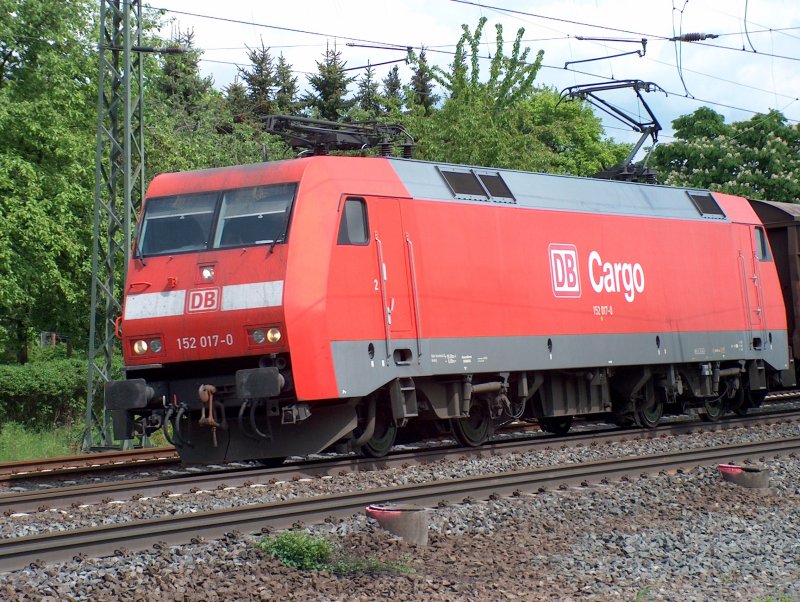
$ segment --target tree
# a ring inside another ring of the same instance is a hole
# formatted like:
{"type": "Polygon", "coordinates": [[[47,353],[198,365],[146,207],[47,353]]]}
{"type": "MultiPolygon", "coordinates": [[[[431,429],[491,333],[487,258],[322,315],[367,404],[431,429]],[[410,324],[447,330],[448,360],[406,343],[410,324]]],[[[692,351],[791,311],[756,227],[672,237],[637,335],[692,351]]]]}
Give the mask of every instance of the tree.
{"type": "Polygon", "coordinates": [[[402,106],[404,101],[402,90],[402,83],[399,76],[399,66],[394,65],[382,82],[383,85],[381,97],[381,105],[384,113],[391,113],[398,112],[402,106]]]}
{"type": "MultiPolygon", "coordinates": [[[[250,69],[240,69],[240,74],[247,85],[237,80],[227,87],[224,95],[210,87],[203,88],[194,100],[192,110],[187,112],[185,104],[175,104],[162,95],[149,95],[145,125],[145,144],[147,152],[147,171],[149,175],[167,172],[225,166],[260,161],[265,147],[270,158],[280,158],[289,156],[287,148],[277,139],[263,133],[259,117],[270,112],[273,105],[272,92],[274,85],[272,62],[269,51],[262,43],[260,48],[248,49],[248,56],[253,63],[250,69]]],[[[202,53],[195,53],[195,71],[187,70],[181,74],[184,79],[195,80],[200,76],[196,66],[202,53]]],[[[155,85],[159,85],[160,77],[155,77],[155,85]]]]}
{"type": "Polygon", "coordinates": [[[346,75],[346,63],[341,60],[341,54],[334,44],[333,48],[327,46],[322,63],[317,61],[318,73],[307,77],[312,90],[303,97],[302,101],[312,116],[332,121],[337,121],[347,113],[354,103],[353,99],[347,99],[348,87],[355,79],[346,75]]]}
{"type": "Polygon", "coordinates": [[[247,89],[245,85],[241,83],[237,77],[234,81],[226,87],[224,91],[227,107],[230,111],[235,122],[240,122],[252,117],[251,109],[247,94],[247,89]]]}
{"type": "Polygon", "coordinates": [[[6,0],[0,15],[0,188],[0,328],[0,352],[7,357],[14,355],[23,362],[28,338],[38,330],[55,330],[69,335],[78,342],[86,341],[90,274],[92,210],[97,92],[95,85],[97,66],[92,36],[94,1],[81,0],[65,3],[42,0],[6,0]]]}
{"type": "Polygon", "coordinates": [[[238,71],[246,86],[251,108],[250,112],[258,118],[274,113],[276,80],[272,57],[268,48],[264,44],[262,39],[260,48],[248,48],[247,56],[251,63],[249,68],[240,67],[238,71]]]}
{"type": "Polygon", "coordinates": [[[410,89],[409,100],[411,104],[422,107],[426,115],[430,114],[440,98],[434,92],[434,86],[432,73],[427,62],[425,50],[423,48],[412,67],[413,74],[410,84],[410,89]]]}
{"type": "Polygon", "coordinates": [[[355,105],[371,117],[375,117],[380,111],[380,102],[378,90],[379,84],[375,77],[373,68],[368,64],[363,75],[358,82],[358,89],[355,96],[355,105]]]}
{"type": "Polygon", "coordinates": [[[437,66],[429,67],[423,59],[424,51],[418,58],[411,53],[410,60],[417,68],[428,72],[432,78],[446,90],[450,100],[487,103],[496,112],[532,94],[534,90],[533,83],[541,67],[544,53],[541,49],[532,63],[527,62],[530,48],[521,49],[522,37],[524,33],[524,27],[518,30],[510,56],[505,56],[504,49],[503,28],[501,24],[496,24],[496,46],[494,55],[491,61],[488,81],[482,82],[480,78],[480,44],[486,17],[479,20],[476,30],[472,33],[466,25],[462,25],[462,35],[456,47],[454,59],[448,72],[437,66]]]}
{"type": "Polygon", "coordinates": [[[174,48],[181,48],[185,52],[162,55],[161,71],[155,77],[154,87],[156,92],[162,95],[175,110],[189,114],[193,113],[197,110],[202,99],[212,88],[212,78],[200,76],[199,61],[201,54],[194,48],[194,34],[193,30],[181,31],[179,28],[167,45],[174,48]]]}
{"type": "Polygon", "coordinates": [[[663,174],[666,184],[705,188],[752,198],[776,201],[798,202],[800,193],[800,127],[789,125],[783,114],[775,110],[754,116],[749,120],[726,124],[723,116],[706,107],[701,107],[691,114],[682,116],[673,121],[676,141],[660,145],[652,152],[651,165],[663,174]]]}
{"type": "Polygon", "coordinates": [[[297,95],[299,91],[297,79],[293,74],[292,66],[288,63],[281,52],[275,70],[275,82],[276,86],[275,101],[277,112],[284,115],[296,115],[299,111],[299,104],[297,99],[297,95]]]}
{"type": "Polygon", "coordinates": [[[412,54],[409,59],[420,69],[426,70],[447,94],[439,110],[427,113],[423,106],[417,106],[402,119],[417,142],[416,157],[429,160],[591,176],[605,165],[618,162],[627,155],[628,147],[604,139],[601,122],[584,103],[558,103],[559,95],[550,88],[534,86],[534,81],[544,59],[541,50],[532,64],[528,62],[529,49],[521,50],[521,40],[525,29],[519,29],[510,55],[504,55],[502,26],[496,26],[496,47],[490,66],[488,79],[481,80],[479,47],[485,19],[481,19],[473,33],[463,25],[463,33],[457,45],[453,62],[448,70],[428,66],[412,54]]]}

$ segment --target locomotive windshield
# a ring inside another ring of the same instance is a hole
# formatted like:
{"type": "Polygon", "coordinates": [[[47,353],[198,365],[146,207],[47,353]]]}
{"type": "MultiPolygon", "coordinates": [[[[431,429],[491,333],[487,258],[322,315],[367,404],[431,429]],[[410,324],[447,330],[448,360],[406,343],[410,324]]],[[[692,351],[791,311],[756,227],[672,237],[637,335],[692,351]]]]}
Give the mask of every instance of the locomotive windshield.
{"type": "Polygon", "coordinates": [[[292,183],[235,189],[218,192],[199,193],[149,199],[146,204],[139,240],[139,250],[143,256],[159,255],[263,244],[278,244],[286,240],[289,216],[297,185],[292,183]]]}

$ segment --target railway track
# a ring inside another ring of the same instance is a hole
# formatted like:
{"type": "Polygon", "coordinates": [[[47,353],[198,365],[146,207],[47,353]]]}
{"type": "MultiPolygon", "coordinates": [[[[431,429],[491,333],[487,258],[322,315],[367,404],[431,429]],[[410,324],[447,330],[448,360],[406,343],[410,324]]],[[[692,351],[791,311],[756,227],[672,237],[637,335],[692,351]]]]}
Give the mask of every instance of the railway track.
{"type": "Polygon", "coordinates": [[[102,452],[93,454],[85,454],[74,456],[47,458],[4,463],[0,463],[0,481],[10,481],[40,475],[49,476],[59,474],[81,473],[95,471],[107,470],[114,467],[122,467],[134,464],[138,466],[149,464],[177,463],[179,461],[174,447],[164,447],[102,452]]]}
{"type": "MultiPolygon", "coordinates": [[[[0,463],[0,483],[10,483],[16,481],[50,477],[56,475],[75,475],[93,472],[100,472],[112,469],[127,469],[131,467],[178,464],[180,461],[172,445],[163,447],[148,448],[118,451],[111,451],[89,454],[0,463]]],[[[769,406],[776,403],[783,403],[792,398],[800,399],[800,389],[770,394],[761,410],[762,415],[771,411],[769,406]]]]}
{"type": "Polygon", "coordinates": [[[399,502],[433,505],[439,502],[459,502],[467,498],[486,498],[491,495],[506,495],[528,493],[563,485],[587,485],[601,480],[717,463],[741,461],[759,457],[788,454],[800,450],[800,437],[718,447],[676,451],[672,453],[596,461],[587,463],[528,469],[511,472],[384,488],[262,504],[190,514],[184,514],[149,520],[18,538],[0,541],[0,570],[7,571],[22,568],[35,561],[52,562],[82,556],[104,556],[118,553],[122,549],[135,550],[150,547],[156,541],[166,546],[217,538],[234,531],[254,533],[266,528],[287,528],[297,521],[318,522],[330,517],[343,518],[363,510],[368,504],[399,502]]]}
{"type": "Polygon", "coordinates": [[[450,458],[486,454],[502,454],[528,452],[555,447],[565,447],[671,436],[716,430],[723,430],[758,425],[768,422],[800,421],[800,410],[787,410],[764,417],[744,417],[717,423],[683,423],[665,424],[653,429],[629,429],[609,428],[557,438],[542,434],[532,437],[514,438],[469,449],[448,445],[439,447],[395,452],[384,458],[339,457],[272,468],[252,467],[244,469],[226,469],[186,475],[156,476],[28,491],[0,494],[0,513],[7,516],[13,513],[45,511],[52,508],[62,508],[78,504],[87,504],[189,493],[194,491],[265,484],[279,480],[290,480],[340,474],[344,472],[362,472],[438,461],[450,458]]]}

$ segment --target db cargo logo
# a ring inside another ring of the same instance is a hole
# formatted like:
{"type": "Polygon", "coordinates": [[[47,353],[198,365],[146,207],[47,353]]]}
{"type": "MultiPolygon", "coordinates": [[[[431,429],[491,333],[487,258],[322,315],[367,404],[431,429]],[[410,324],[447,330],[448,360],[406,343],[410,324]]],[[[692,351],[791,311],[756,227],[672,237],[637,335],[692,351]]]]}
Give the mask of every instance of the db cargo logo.
{"type": "Polygon", "coordinates": [[[553,294],[557,297],[577,298],[581,296],[580,278],[579,276],[577,248],[573,245],[551,243],[548,248],[549,252],[551,275],[553,294]]]}
{"type": "Polygon", "coordinates": [[[220,288],[213,288],[211,289],[193,290],[189,292],[187,310],[190,313],[214,311],[219,308],[220,292],[220,288]]]}

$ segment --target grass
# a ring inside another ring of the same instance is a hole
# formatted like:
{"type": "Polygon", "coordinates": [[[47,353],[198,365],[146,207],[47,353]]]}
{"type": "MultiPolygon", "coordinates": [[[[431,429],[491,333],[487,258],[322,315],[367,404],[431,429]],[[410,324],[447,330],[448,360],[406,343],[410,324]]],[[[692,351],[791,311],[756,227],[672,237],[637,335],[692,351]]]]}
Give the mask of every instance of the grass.
{"type": "Polygon", "coordinates": [[[344,554],[332,543],[324,537],[314,536],[302,531],[284,531],[276,535],[263,537],[255,544],[259,549],[288,566],[302,570],[326,570],[339,575],[362,573],[384,573],[409,574],[413,570],[403,561],[383,561],[371,558],[360,558],[344,554]]]}
{"type": "MultiPolygon", "coordinates": [[[[74,455],[79,453],[83,442],[84,428],[83,423],[77,422],[70,426],[58,426],[45,430],[33,429],[14,422],[8,422],[0,426],[0,463],[74,455]]],[[[164,446],[169,445],[161,429],[150,436],[150,446],[164,446]]]]}
{"type": "Polygon", "coordinates": [[[651,595],[651,589],[649,586],[643,588],[637,592],[637,594],[635,598],[635,602],[643,602],[650,599],[651,595]]]}
{"type": "Polygon", "coordinates": [[[0,426],[0,462],[10,462],[24,460],[71,455],[77,452],[80,446],[82,434],[82,425],[66,426],[55,427],[49,430],[34,430],[13,422],[9,422],[0,426]]]}

